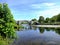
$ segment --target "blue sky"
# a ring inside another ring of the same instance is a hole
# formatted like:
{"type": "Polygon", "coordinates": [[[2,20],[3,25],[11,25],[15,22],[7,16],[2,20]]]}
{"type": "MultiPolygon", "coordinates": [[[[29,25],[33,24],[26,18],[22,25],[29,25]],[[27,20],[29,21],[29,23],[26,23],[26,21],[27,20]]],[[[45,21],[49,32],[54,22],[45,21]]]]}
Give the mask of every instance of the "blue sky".
{"type": "Polygon", "coordinates": [[[8,4],[11,11],[13,15],[15,20],[30,20],[34,18],[39,19],[39,16],[44,16],[46,18],[47,17],[51,17],[60,13],[60,0],[0,0],[1,3],[7,3],[8,4]]]}

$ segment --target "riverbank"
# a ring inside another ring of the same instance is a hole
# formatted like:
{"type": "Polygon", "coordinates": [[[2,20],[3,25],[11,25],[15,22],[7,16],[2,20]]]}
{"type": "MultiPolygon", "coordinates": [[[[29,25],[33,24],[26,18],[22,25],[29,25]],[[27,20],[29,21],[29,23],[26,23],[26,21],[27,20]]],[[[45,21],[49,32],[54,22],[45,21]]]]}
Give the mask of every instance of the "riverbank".
{"type": "Polygon", "coordinates": [[[0,45],[11,45],[9,44],[13,43],[14,39],[4,38],[1,36],[0,37],[0,45]]]}
{"type": "Polygon", "coordinates": [[[60,25],[33,25],[31,26],[40,27],[56,27],[56,28],[60,27],[60,25]]]}

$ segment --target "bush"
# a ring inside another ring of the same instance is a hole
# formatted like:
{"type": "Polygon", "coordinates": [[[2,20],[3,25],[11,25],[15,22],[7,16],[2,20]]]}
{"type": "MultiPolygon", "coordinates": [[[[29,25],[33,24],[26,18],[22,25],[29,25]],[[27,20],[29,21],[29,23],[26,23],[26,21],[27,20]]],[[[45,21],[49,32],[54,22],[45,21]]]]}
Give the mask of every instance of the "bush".
{"type": "Polygon", "coordinates": [[[1,35],[0,37],[0,45],[8,45],[12,43],[13,41],[13,39],[3,38],[1,35]]]}
{"type": "Polygon", "coordinates": [[[15,28],[14,30],[15,23],[16,25],[14,18],[13,20],[13,15],[11,13],[10,9],[9,9],[7,4],[5,3],[1,4],[0,5],[0,34],[6,37],[15,37],[16,36],[15,33],[15,28]]]}

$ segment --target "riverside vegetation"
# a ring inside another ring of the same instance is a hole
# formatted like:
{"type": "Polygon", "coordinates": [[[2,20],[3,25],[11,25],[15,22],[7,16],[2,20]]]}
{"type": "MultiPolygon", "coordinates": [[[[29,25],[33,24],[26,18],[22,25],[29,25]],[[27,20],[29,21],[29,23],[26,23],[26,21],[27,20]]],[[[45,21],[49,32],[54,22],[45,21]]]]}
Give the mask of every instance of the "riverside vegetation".
{"type": "Polygon", "coordinates": [[[45,18],[42,16],[40,16],[38,20],[34,18],[35,19],[30,20],[35,22],[32,24],[36,24],[37,21],[39,24],[46,25],[60,25],[60,14],[58,14],[50,18],[49,17],[45,18]]]}
{"type": "Polygon", "coordinates": [[[16,26],[17,28],[16,23],[10,10],[8,6],[8,4],[4,3],[2,4],[0,4],[0,45],[8,45],[13,42],[13,38],[16,38],[15,29],[16,26]]]}

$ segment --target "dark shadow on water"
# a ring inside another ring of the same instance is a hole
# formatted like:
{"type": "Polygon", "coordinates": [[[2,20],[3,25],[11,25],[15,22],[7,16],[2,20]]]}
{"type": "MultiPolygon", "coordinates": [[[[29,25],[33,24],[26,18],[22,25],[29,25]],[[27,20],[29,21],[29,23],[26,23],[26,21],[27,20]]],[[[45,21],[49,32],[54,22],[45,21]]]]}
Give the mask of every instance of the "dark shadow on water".
{"type": "Polygon", "coordinates": [[[60,35],[60,28],[56,28],[55,31],[57,33],[60,35]]]}
{"type": "Polygon", "coordinates": [[[47,28],[43,27],[39,27],[39,29],[40,33],[44,33],[45,29],[47,31],[54,31],[58,34],[60,35],[60,28],[49,28],[45,27],[47,28]]]}
{"type": "Polygon", "coordinates": [[[39,29],[40,33],[44,33],[45,30],[43,29],[45,28],[39,27],[39,29]]]}

